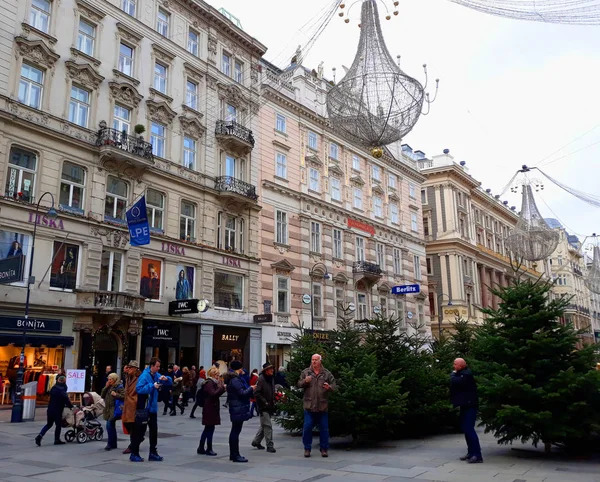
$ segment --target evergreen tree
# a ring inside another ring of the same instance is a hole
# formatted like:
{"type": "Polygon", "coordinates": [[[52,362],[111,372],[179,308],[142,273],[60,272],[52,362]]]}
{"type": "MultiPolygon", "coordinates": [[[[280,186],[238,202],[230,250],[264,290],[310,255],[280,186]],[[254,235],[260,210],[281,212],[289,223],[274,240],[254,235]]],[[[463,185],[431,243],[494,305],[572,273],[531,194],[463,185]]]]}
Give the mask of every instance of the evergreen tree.
{"type": "Polygon", "coordinates": [[[501,301],[498,309],[483,309],[488,319],[478,331],[470,347],[470,352],[482,402],[480,415],[487,432],[493,432],[501,444],[519,440],[523,442],[544,443],[547,451],[553,443],[576,444],[585,440],[600,427],[600,372],[596,371],[597,345],[592,345],[578,349],[580,333],[569,324],[559,322],[569,299],[550,299],[551,283],[527,280],[517,281],[514,285],[491,290],[501,301]]]}

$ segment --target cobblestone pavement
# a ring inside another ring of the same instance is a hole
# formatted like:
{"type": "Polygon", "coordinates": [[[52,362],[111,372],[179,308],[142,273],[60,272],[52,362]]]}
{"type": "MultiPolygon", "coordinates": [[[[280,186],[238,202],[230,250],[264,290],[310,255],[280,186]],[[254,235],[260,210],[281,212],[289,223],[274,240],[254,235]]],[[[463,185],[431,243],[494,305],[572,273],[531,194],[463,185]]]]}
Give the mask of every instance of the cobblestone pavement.
{"type": "MultiPolygon", "coordinates": [[[[229,462],[227,440],[230,422],[216,428],[214,449],[220,456],[213,458],[197,455],[196,449],[202,428],[200,419],[190,419],[188,415],[171,417],[159,415],[159,452],[164,458],[163,462],[130,463],[120,450],[108,452],[104,451],[105,441],[53,446],[53,431],[47,434],[40,448],[34,445],[34,439],[45,421],[45,410],[38,409],[35,422],[10,424],[10,411],[0,410],[0,482],[18,482],[25,481],[90,482],[111,480],[145,482],[194,482],[207,481],[224,482],[245,481],[268,482],[313,482],[428,481],[469,482],[473,481],[524,482],[600,482],[600,460],[573,460],[557,457],[547,458],[538,450],[520,445],[517,450],[497,445],[492,437],[480,434],[485,460],[484,464],[467,465],[457,459],[466,451],[462,435],[446,435],[417,440],[407,440],[383,443],[376,447],[348,450],[341,440],[333,439],[329,459],[321,458],[317,448],[313,445],[313,457],[304,459],[301,438],[284,434],[278,427],[275,431],[276,455],[251,448],[250,443],[258,425],[257,417],[246,423],[241,436],[241,453],[250,460],[246,465],[229,462]]],[[[128,438],[119,430],[118,441],[120,449],[127,447],[128,438]]],[[[147,457],[147,442],[144,442],[142,456],[147,457]]]]}

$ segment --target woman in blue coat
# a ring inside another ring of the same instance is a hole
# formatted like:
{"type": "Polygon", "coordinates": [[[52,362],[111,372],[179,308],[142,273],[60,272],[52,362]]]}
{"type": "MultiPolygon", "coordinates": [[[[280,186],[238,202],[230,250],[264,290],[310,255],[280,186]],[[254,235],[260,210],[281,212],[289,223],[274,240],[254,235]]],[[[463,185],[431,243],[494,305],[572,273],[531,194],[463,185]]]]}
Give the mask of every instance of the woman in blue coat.
{"type": "Polygon", "coordinates": [[[239,437],[243,427],[243,423],[251,418],[250,407],[250,399],[255,388],[247,385],[249,384],[240,376],[244,370],[241,361],[234,360],[230,364],[230,372],[225,375],[225,382],[227,385],[227,400],[232,426],[229,438],[230,454],[230,460],[236,462],[249,462],[246,458],[241,456],[239,450],[239,437]]]}

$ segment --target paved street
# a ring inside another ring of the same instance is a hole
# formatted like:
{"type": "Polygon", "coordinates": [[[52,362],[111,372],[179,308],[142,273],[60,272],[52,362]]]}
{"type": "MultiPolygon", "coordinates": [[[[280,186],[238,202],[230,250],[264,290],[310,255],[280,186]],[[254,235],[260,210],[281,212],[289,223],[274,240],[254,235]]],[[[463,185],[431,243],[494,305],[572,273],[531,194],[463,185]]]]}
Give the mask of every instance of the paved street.
{"type": "MultiPolygon", "coordinates": [[[[456,459],[465,451],[463,438],[459,435],[438,436],[423,440],[411,440],[381,443],[378,448],[363,448],[347,451],[341,440],[334,440],[329,459],[322,459],[315,447],[311,459],[304,459],[300,438],[287,435],[277,428],[275,439],[277,454],[270,454],[250,448],[250,442],[259,423],[256,418],[245,424],[241,439],[241,453],[250,460],[247,464],[229,463],[227,441],[229,422],[218,428],[215,435],[215,450],[219,455],[215,459],[195,454],[201,429],[200,419],[191,420],[187,415],[172,417],[159,415],[159,451],[166,459],[161,463],[132,463],[118,451],[104,452],[105,441],[54,447],[53,432],[48,433],[41,448],[35,447],[33,439],[43,424],[46,411],[38,409],[37,421],[20,424],[10,424],[10,411],[0,411],[0,482],[47,481],[67,482],[78,481],[91,482],[113,480],[144,482],[162,481],[193,482],[205,481],[226,482],[242,481],[281,482],[296,481],[310,482],[425,481],[584,482],[600,481],[600,464],[598,460],[578,461],[556,458],[549,460],[536,453],[497,446],[492,437],[482,436],[485,464],[467,465],[456,459]]],[[[126,436],[120,431],[119,444],[122,449],[127,446],[126,436]]],[[[145,442],[143,456],[147,457],[147,442],[145,442]]]]}

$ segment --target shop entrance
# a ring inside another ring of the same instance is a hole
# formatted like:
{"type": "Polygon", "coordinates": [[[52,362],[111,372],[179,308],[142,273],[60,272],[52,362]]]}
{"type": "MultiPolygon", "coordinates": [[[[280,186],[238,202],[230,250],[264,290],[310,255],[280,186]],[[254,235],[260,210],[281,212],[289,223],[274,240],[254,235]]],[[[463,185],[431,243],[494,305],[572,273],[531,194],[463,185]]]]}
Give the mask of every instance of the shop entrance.
{"type": "Polygon", "coordinates": [[[244,367],[249,371],[255,368],[261,367],[248,367],[249,359],[249,330],[241,328],[234,328],[215,326],[213,338],[213,363],[217,361],[223,361],[228,364],[234,360],[238,360],[242,362],[244,367]]]}
{"type": "Polygon", "coordinates": [[[116,373],[119,348],[119,344],[117,338],[112,334],[108,333],[97,333],[95,337],[95,362],[97,369],[98,376],[97,377],[95,390],[99,393],[103,387],[100,384],[104,377],[106,366],[111,365],[112,371],[116,373]]]}

